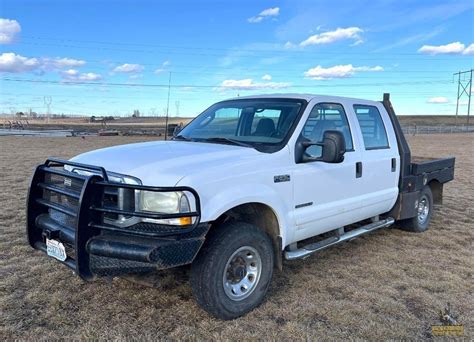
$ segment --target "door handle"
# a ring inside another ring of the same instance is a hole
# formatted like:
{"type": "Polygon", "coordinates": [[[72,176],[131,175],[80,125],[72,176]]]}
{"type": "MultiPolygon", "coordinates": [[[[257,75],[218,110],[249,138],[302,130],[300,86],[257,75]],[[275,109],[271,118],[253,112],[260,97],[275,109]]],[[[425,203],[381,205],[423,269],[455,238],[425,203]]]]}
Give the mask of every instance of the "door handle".
{"type": "Polygon", "coordinates": [[[396,158],[392,158],[391,161],[391,171],[394,172],[396,171],[396,158]]]}
{"type": "Polygon", "coordinates": [[[358,178],[362,177],[362,162],[356,162],[356,178],[358,178]]]}

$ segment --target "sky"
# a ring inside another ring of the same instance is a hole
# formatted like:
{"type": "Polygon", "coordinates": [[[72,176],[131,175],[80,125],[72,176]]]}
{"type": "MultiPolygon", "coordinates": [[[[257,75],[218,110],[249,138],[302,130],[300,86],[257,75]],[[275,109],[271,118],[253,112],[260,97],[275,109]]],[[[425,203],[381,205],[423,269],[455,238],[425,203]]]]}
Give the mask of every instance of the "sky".
{"type": "MultiPolygon", "coordinates": [[[[474,68],[474,1],[430,0],[339,1],[279,0],[145,1],[0,0],[0,114],[24,111],[46,112],[46,103],[50,103],[51,113],[127,116],[138,110],[143,115],[162,116],[168,108],[170,116],[194,117],[215,102],[237,96],[271,93],[309,93],[381,100],[383,92],[390,92],[397,114],[455,114],[458,86],[456,72],[474,68]]],[[[467,114],[467,96],[463,96],[459,109],[460,114],[467,114]]]]}

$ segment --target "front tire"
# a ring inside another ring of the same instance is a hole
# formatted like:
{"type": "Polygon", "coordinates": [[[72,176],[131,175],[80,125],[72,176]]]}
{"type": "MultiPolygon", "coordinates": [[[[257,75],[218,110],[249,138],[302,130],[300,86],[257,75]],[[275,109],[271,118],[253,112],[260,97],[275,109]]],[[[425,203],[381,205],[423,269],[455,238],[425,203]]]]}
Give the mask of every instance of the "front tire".
{"type": "Polygon", "coordinates": [[[273,272],[274,262],[274,253],[271,239],[265,232],[250,224],[242,222],[229,222],[214,228],[210,233],[205,244],[192,264],[191,275],[191,287],[198,304],[206,311],[217,318],[227,320],[236,318],[249,312],[259,305],[263,300],[270,284],[273,272]]]}
{"type": "Polygon", "coordinates": [[[400,221],[399,224],[401,229],[412,232],[417,232],[417,233],[426,231],[429,227],[434,207],[433,206],[433,196],[430,187],[427,185],[421,190],[419,200],[418,198],[417,216],[409,219],[400,221]]]}

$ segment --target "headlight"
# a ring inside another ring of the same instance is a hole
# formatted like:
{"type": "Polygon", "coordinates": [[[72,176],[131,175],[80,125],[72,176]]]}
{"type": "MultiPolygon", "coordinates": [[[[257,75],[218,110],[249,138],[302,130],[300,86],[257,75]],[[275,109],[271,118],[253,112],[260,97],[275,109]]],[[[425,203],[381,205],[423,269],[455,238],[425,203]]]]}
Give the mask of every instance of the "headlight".
{"type": "MultiPolygon", "coordinates": [[[[179,191],[175,192],[160,192],[141,190],[128,190],[119,188],[118,193],[118,202],[122,201],[127,197],[134,196],[133,204],[136,211],[148,212],[164,214],[170,214],[189,213],[196,209],[196,204],[193,195],[186,192],[179,191]],[[125,193],[127,191],[130,193],[125,193]]],[[[140,221],[161,224],[183,226],[187,226],[193,224],[197,218],[189,216],[169,219],[158,219],[142,218],[132,221],[123,215],[119,215],[119,219],[116,219],[112,224],[131,225],[140,221]]],[[[141,185],[142,183],[140,179],[130,176],[109,172],[107,172],[109,181],[119,183],[141,185]]],[[[85,176],[90,176],[98,173],[74,167],[65,164],[64,169],[85,176]]]]}
{"type": "Polygon", "coordinates": [[[181,192],[163,192],[141,191],[141,210],[168,214],[177,213],[189,212],[190,210],[189,202],[185,194],[181,192]]]}
{"type": "MultiPolygon", "coordinates": [[[[166,214],[185,213],[191,212],[190,201],[184,192],[163,192],[141,191],[140,207],[140,211],[146,211],[166,214]]],[[[155,220],[157,219],[144,219],[149,222],[176,225],[188,225],[193,223],[194,218],[190,217],[181,217],[179,218],[155,220]]]]}

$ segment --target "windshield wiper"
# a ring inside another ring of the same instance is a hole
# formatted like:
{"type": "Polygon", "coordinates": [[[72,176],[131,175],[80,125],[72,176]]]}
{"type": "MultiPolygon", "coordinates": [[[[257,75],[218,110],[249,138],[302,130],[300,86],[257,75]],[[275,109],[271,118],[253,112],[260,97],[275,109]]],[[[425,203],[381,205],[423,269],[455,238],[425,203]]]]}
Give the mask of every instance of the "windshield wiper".
{"type": "Polygon", "coordinates": [[[174,136],[173,139],[174,140],[190,141],[193,141],[193,139],[182,135],[176,135],[178,136],[174,136]]]}
{"type": "Polygon", "coordinates": [[[253,145],[237,140],[231,138],[223,137],[212,137],[204,139],[204,141],[217,142],[229,143],[235,145],[245,147],[255,148],[253,145]]]}

